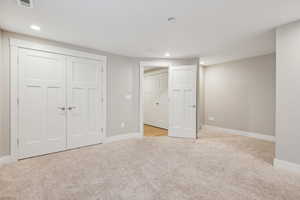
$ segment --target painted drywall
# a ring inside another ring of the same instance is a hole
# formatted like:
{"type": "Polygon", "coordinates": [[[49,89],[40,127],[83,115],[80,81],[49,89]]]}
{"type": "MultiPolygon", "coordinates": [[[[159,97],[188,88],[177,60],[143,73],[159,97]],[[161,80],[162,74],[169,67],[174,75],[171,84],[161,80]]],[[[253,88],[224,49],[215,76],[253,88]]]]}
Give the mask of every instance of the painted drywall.
{"type": "Polygon", "coordinates": [[[0,92],[1,90],[0,107],[2,118],[1,122],[3,126],[0,136],[1,146],[0,151],[0,155],[5,155],[9,154],[9,90],[10,86],[9,77],[9,38],[15,38],[44,44],[51,45],[94,53],[107,56],[107,64],[108,68],[107,73],[108,84],[107,85],[108,103],[107,112],[108,118],[107,131],[107,135],[111,136],[138,132],[139,124],[138,125],[139,110],[138,106],[139,98],[139,93],[138,89],[139,81],[139,69],[137,66],[136,59],[123,56],[115,55],[100,51],[92,50],[58,42],[51,41],[23,35],[5,31],[3,31],[3,51],[4,55],[3,58],[4,64],[0,69],[0,92]],[[121,122],[125,122],[125,127],[121,127],[121,122]],[[130,99],[126,98],[129,94],[130,99]]]}
{"type": "Polygon", "coordinates": [[[276,158],[280,160],[287,161],[293,163],[300,164],[300,76],[300,21],[277,28],[276,33],[276,50],[277,54],[276,59],[276,131],[276,158]]]}
{"type": "Polygon", "coordinates": [[[209,125],[217,126],[230,129],[234,129],[274,136],[275,118],[275,54],[270,54],[227,63],[209,66],[205,68],[205,123],[209,125]]]}
{"type": "Polygon", "coordinates": [[[4,84],[2,76],[3,66],[3,57],[2,40],[2,31],[0,28],[0,157],[4,155],[6,150],[5,149],[4,131],[3,126],[3,119],[2,121],[3,115],[3,106],[2,101],[3,101],[1,97],[3,97],[3,86],[4,84]]]}
{"type": "Polygon", "coordinates": [[[198,88],[197,99],[198,105],[197,104],[198,121],[197,119],[198,124],[198,128],[200,131],[205,124],[205,78],[205,67],[199,64],[198,75],[198,88]]]}

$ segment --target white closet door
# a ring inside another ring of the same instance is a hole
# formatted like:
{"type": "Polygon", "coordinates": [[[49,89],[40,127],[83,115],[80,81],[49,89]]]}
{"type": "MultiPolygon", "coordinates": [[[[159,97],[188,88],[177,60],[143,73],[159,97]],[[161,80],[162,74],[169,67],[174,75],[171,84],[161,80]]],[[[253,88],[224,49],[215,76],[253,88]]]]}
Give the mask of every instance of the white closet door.
{"type": "Polygon", "coordinates": [[[67,98],[68,104],[68,148],[73,148],[100,143],[102,138],[101,132],[101,128],[102,122],[100,117],[101,115],[101,90],[100,92],[101,84],[101,68],[103,64],[99,61],[72,57],[68,57],[68,94],[67,98]]]}
{"type": "Polygon", "coordinates": [[[169,125],[169,135],[175,137],[196,138],[196,90],[197,70],[197,66],[178,66],[174,67],[171,67],[170,72],[170,85],[169,83],[170,91],[170,107],[169,118],[170,116],[169,125]]]}
{"type": "Polygon", "coordinates": [[[19,158],[24,158],[64,150],[66,146],[66,123],[65,118],[66,112],[64,109],[66,105],[65,79],[66,65],[66,57],[61,55],[54,54],[31,50],[21,49],[19,51],[19,158]]]}

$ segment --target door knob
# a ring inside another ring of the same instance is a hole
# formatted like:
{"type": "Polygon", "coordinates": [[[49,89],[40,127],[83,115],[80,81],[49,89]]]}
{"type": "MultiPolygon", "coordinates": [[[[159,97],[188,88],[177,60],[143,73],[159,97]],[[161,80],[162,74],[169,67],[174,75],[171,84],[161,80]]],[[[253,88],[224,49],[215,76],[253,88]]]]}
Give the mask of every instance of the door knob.
{"type": "Polygon", "coordinates": [[[72,107],[68,107],[68,110],[71,110],[77,108],[74,106],[70,106],[72,107]]]}
{"type": "Polygon", "coordinates": [[[156,102],[156,105],[159,105],[159,102],[156,102]]]}
{"type": "Polygon", "coordinates": [[[59,107],[57,108],[63,111],[67,110],[66,109],[65,107],[59,107]]]}

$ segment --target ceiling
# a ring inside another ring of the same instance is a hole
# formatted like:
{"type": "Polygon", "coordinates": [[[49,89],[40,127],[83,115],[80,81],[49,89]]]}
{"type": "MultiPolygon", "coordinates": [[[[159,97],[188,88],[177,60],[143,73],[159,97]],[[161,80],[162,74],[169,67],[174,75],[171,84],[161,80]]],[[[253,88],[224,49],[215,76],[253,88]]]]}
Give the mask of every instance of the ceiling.
{"type": "Polygon", "coordinates": [[[275,48],[275,27],[300,19],[300,0],[294,0],[173,0],[50,0],[34,0],[34,9],[22,8],[18,6],[16,0],[0,0],[0,27],[7,30],[87,47],[123,55],[135,57],[164,57],[165,52],[169,52],[172,58],[201,57],[207,64],[271,53],[275,48]],[[35,31],[29,28],[32,23],[41,27],[41,31],[35,31]],[[176,22],[172,23],[168,22],[168,17],[176,17],[176,22]]]}

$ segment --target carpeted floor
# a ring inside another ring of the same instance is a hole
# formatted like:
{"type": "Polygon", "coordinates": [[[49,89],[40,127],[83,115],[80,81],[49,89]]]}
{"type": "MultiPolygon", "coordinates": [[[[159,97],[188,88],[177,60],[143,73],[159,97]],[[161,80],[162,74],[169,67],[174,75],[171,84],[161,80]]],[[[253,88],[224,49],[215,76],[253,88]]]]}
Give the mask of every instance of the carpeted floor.
{"type": "Polygon", "coordinates": [[[25,160],[9,165],[4,166],[0,168],[0,200],[7,200],[17,199],[22,200],[101,200],[187,200],[300,200],[300,176],[289,172],[273,169],[272,162],[274,155],[274,144],[272,143],[239,136],[224,135],[219,133],[204,133],[199,140],[195,141],[187,139],[181,139],[165,137],[147,137],[143,139],[133,139],[74,150],[25,160]]]}

